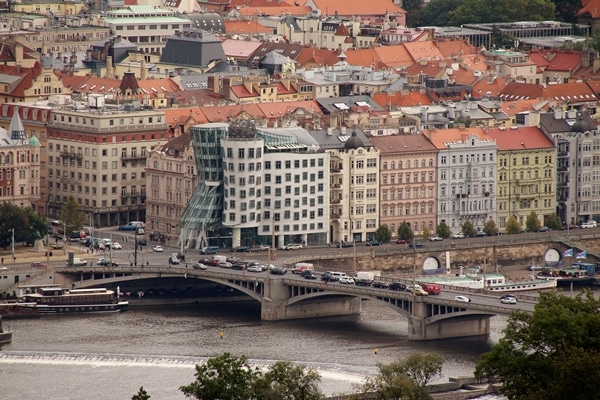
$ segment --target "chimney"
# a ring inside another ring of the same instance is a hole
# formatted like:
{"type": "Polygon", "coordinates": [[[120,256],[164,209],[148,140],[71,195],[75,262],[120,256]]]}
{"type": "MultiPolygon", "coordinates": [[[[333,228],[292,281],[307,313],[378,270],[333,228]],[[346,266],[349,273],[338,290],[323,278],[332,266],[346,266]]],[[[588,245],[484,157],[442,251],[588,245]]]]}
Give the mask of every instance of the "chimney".
{"type": "Polygon", "coordinates": [[[108,79],[114,79],[113,62],[112,64],[113,59],[112,56],[107,56],[106,61],[106,68],[105,75],[104,77],[108,79]]]}
{"type": "Polygon", "coordinates": [[[15,42],[15,52],[14,57],[15,55],[15,61],[16,65],[22,65],[23,63],[23,46],[21,43],[17,42],[15,42]]]}
{"type": "Polygon", "coordinates": [[[146,80],[147,78],[147,73],[145,60],[146,59],[142,58],[140,66],[140,80],[146,80]]]}

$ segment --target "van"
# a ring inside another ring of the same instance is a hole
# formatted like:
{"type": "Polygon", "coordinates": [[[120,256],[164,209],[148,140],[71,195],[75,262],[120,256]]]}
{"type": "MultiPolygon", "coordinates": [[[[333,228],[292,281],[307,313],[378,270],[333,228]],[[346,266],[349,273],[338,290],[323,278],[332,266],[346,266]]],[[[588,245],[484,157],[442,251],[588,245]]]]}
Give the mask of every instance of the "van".
{"type": "Polygon", "coordinates": [[[73,258],[73,260],[71,264],[69,265],[72,266],[76,267],[79,266],[87,266],[87,262],[85,259],[75,257],[77,258],[73,258]]]}
{"type": "Polygon", "coordinates": [[[297,263],[292,270],[292,273],[295,274],[301,274],[302,272],[306,270],[310,270],[314,271],[314,265],[310,263],[297,263]]]}
{"type": "Polygon", "coordinates": [[[227,257],[223,255],[214,255],[212,259],[219,262],[227,262],[227,257]]]}
{"type": "Polygon", "coordinates": [[[208,247],[204,247],[200,250],[200,254],[206,255],[211,254],[218,254],[219,252],[219,247],[217,246],[206,246],[208,247]]]}

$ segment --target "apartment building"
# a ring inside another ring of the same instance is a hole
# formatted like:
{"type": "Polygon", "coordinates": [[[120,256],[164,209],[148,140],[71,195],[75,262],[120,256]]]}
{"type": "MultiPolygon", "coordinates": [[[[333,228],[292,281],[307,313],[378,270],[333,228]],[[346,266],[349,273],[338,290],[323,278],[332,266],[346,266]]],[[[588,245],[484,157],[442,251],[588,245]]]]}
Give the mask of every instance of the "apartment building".
{"type": "Polygon", "coordinates": [[[528,216],[532,211],[536,212],[540,222],[544,225],[544,219],[556,211],[556,148],[552,140],[548,137],[537,127],[520,127],[514,126],[508,129],[504,128],[489,129],[487,133],[498,145],[497,168],[497,191],[496,195],[497,211],[497,225],[500,229],[504,228],[509,217],[513,215],[524,228],[528,216]]]}
{"type": "Polygon", "coordinates": [[[171,140],[167,143],[149,150],[146,171],[147,192],[146,201],[146,229],[150,232],[159,232],[176,240],[180,234],[180,221],[196,187],[196,167],[190,133],[185,133],[171,140]]]}
{"type": "Polygon", "coordinates": [[[47,128],[48,146],[48,205],[51,217],[59,218],[60,210],[69,195],[74,196],[82,208],[82,212],[90,216],[95,226],[103,227],[124,224],[132,220],[145,220],[146,196],[146,161],[149,151],[166,139],[168,128],[162,111],[121,111],[100,105],[100,107],[74,110],[70,107],[54,109],[47,128]]]}
{"type": "Polygon", "coordinates": [[[438,196],[437,179],[437,149],[424,135],[401,135],[374,137],[369,139],[380,152],[380,189],[379,193],[380,207],[380,225],[387,225],[395,237],[398,227],[404,222],[408,223],[415,234],[421,234],[426,227],[431,232],[435,232],[437,225],[437,200],[438,196]]]}
{"type": "Polygon", "coordinates": [[[464,221],[469,221],[477,228],[483,228],[485,222],[491,219],[497,222],[496,205],[497,146],[494,140],[486,134],[482,127],[468,128],[433,130],[424,131],[424,134],[438,150],[437,168],[438,194],[438,225],[442,220],[449,226],[452,231],[458,231],[464,221]]]}

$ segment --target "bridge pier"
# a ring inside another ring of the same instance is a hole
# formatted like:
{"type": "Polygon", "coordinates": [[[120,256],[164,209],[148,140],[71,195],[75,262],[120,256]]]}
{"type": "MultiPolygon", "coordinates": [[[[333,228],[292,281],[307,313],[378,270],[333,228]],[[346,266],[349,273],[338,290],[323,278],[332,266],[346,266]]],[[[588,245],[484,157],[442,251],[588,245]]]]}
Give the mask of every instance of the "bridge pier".
{"type": "Polygon", "coordinates": [[[324,317],[346,315],[351,315],[360,314],[361,308],[361,299],[356,297],[345,297],[341,298],[324,298],[314,299],[286,306],[283,302],[270,301],[267,299],[263,300],[261,307],[261,319],[267,321],[324,317]]]}
{"type": "Polygon", "coordinates": [[[422,341],[464,337],[471,336],[480,336],[489,335],[490,331],[490,321],[491,315],[464,314],[459,313],[454,317],[441,319],[428,317],[427,305],[423,302],[415,301],[413,304],[413,312],[409,317],[409,330],[408,334],[409,340],[417,340],[422,341]]]}

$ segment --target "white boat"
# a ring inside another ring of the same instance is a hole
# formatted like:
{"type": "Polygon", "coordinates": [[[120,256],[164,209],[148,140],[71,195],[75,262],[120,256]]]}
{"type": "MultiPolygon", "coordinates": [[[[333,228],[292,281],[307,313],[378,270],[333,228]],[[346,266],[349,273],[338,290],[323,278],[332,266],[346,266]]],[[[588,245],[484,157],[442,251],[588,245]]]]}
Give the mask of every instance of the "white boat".
{"type": "Polygon", "coordinates": [[[471,268],[464,274],[461,269],[459,273],[454,276],[448,275],[434,275],[426,276],[416,279],[421,283],[435,283],[443,285],[461,288],[478,289],[485,289],[495,292],[506,292],[547,289],[556,288],[557,284],[556,280],[546,279],[542,279],[531,276],[516,280],[507,280],[505,276],[497,273],[491,273],[483,274],[480,268],[471,268]]]}
{"type": "Polygon", "coordinates": [[[128,305],[128,301],[123,301],[116,295],[114,291],[104,288],[78,289],[69,290],[57,287],[39,287],[35,292],[25,294],[18,306],[24,308],[32,308],[38,310],[40,314],[75,313],[118,312],[126,309],[128,305]]]}

